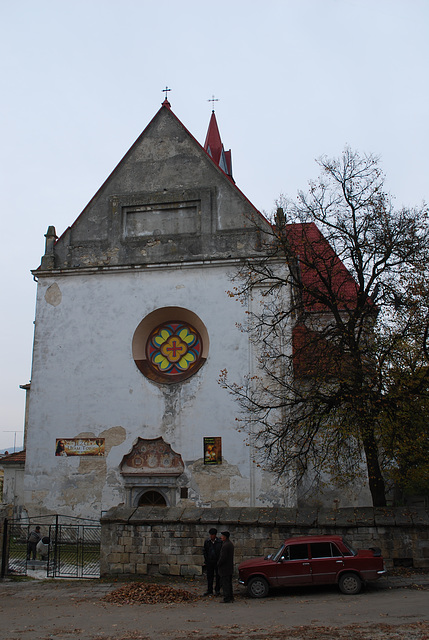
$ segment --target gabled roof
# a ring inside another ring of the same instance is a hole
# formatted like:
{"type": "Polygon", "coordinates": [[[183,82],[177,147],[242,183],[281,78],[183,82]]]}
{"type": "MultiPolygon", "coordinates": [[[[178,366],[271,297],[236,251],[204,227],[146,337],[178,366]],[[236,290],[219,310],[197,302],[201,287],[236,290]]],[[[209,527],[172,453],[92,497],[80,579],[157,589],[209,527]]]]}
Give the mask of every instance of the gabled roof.
{"type": "MultiPolygon", "coordinates": [[[[358,284],[322,233],[314,223],[286,225],[286,233],[290,248],[296,259],[300,284],[299,288],[303,310],[309,313],[331,313],[334,307],[340,311],[353,311],[358,304],[359,289],[358,284]]],[[[295,378],[299,379],[317,376],[320,379],[347,375],[350,368],[350,357],[341,347],[332,341],[322,332],[310,328],[304,324],[298,324],[293,328],[292,339],[293,367],[295,378]]],[[[365,298],[365,304],[370,312],[377,312],[377,308],[370,298],[365,298]]]]}
{"type": "Polygon", "coordinates": [[[175,263],[189,261],[236,259],[255,255],[258,251],[259,234],[247,222],[254,217],[260,217],[263,224],[269,224],[237,187],[231,176],[231,154],[224,151],[214,113],[211,120],[207,140],[210,152],[200,145],[172,111],[170,103],[166,99],[157,113],[70,227],[56,240],[55,231],[47,236],[45,254],[39,269],[32,271],[40,277],[54,270],[99,269],[142,267],[148,264],[175,263]]]}
{"type": "Polygon", "coordinates": [[[296,257],[302,286],[302,302],[306,311],[317,312],[323,312],[329,310],[329,305],[323,302],[335,297],[337,307],[344,310],[352,308],[357,304],[358,294],[358,286],[355,280],[316,225],[312,223],[299,223],[286,225],[286,234],[291,248],[296,257]]]}

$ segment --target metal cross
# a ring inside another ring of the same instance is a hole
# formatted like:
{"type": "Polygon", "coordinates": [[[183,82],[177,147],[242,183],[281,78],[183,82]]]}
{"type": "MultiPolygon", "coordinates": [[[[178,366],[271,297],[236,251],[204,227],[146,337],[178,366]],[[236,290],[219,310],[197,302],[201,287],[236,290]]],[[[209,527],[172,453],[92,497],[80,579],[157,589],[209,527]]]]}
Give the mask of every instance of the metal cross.
{"type": "Polygon", "coordinates": [[[164,92],[165,92],[165,100],[167,100],[167,93],[172,90],[166,86],[165,89],[161,90],[164,92]]]}
{"type": "Polygon", "coordinates": [[[212,102],[212,109],[214,112],[214,102],[219,101],[219,99],[215,98],[213,94],[212,97],[212,98],[207,100],[207,101],[212,102]]]}

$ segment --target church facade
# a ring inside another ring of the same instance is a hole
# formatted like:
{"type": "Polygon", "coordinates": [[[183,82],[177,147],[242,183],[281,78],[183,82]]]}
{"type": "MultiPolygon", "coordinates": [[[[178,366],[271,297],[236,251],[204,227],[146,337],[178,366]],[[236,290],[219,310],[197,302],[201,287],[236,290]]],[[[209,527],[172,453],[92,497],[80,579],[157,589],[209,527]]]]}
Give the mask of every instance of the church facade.
{"type": "MultiPolygon", "coordinates": [[[[258,348],[245,329],[262,290],[239,302],[231,294],[233,274],[249,259],[264,257],[265,236],[273,229],[237,187],[232,176],[231,152],[224,149],[213,111],[204,146],[200,145],[175,115],[167,98],[158,112],[72,225],[58,239],[54,227],[48,227],[41,265],[31,273],[38,282],[31,382],[26,388],[25,469],[23,473],[23,496],[14,497],[15,512],[32,517],[57,514],[96,519],[111,508],[147,506],[215,508],[233,507],[364,506],[372,503],[366,484],[346,491],[327,485],[314,491],[310,475],[295,483],[293,470],[280,478],[264,469],[239,421],[241,408],[221,382],[225,374],[238,385],[258,373],[258,348]]],[[[291,349],[306,337],[302,327],[284,326],[291,352],[293,382],[301,383],[317,363],[312,352],[301,361],[291,349]]],[[[303,234],[296,224],[287,232],[298,256],[305,248],[299,243],[326,242],[313,224],[303,234]]],[[[356,288],[341,262],[334,256],[343,281],[356,288]]],[[[282,291],[283,304],[290,305],[292,291],[282,291]]],[[[278,262],[278,269],[287,269],[284,261],[278,262]]]]}
{"type": "Polygon", "coordinates": [[[237,405],[218,380],[225,369],[233,380],[240,380],[251,371],[256,357],[246,334],[238,326],[246,323],[246,307],[227,295],[235,268],[246,258],[259,255],[260,237],[248,220],[260,214],[236,186],[232,178],[231,153],[224,150],[213,112],[204,148],[198,143],[173,113],[167,100],[78,218],[59,239],[50,226],[40,267],[32,272],[38,283],[31,386],[29,394],[23,507],[30,516],[59,513],[95,519],[111,507],[149,505],[214,507],[296,506],[296,492],[258,465],[244,434],[236,428],[237,405]]]}

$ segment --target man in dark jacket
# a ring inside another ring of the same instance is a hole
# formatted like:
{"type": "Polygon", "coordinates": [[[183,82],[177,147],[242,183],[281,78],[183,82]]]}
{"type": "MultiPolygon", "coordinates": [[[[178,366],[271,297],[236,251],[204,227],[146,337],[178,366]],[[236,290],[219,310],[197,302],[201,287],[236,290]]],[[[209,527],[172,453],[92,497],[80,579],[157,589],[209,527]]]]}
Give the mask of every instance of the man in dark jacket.
{"type": "Polygon", "coordinates": [[[211,528],[209,531],[209,538],[204,543],[203,551],[204,557],[204,564],[206,568],[207,578],[207,590],[204,594],[204,596],[211,595],[213,594],[213,586],[214,580],[216,577],[215,584],[215,592],[217,596],[220,595],[220,579],[217,567],[217,563],[219,559],[222,542],[217,536],[217,529],[211,528]]]}
{"type": "Polygon", "coordinates": [[[233,602],[233,596],[232,579],[234,568],[234,546],[230,539],[230,535],[229,531],[221,532],[222,545],[220,555],[218,562],[218,570],[221,580],[221,584],[224,598],[222,602],[226,603],[233,602]]]}

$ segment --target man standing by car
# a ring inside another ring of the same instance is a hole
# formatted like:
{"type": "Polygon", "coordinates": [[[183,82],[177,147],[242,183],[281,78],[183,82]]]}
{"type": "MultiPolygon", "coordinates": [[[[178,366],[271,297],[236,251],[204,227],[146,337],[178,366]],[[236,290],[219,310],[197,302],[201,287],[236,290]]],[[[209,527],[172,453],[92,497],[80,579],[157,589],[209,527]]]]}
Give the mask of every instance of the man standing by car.
{"type": "Polygon", "coordinates": [[[233,602],[233,596],[232,579],[234,568],[234,546],[230,539],[230,535],[229,531],[221,532],[222,545],[218,562],[218,570],[224,597],[223,602],[228,603],[233,602]]]}
{"type": "Polygon", "coordinates": [[[212,527],[209,531],[209,536],[204,543],[203,551],[204,557],[204,564],[206,568],[207,578],[207,590],[204,594],[204,596],[211,595],[213,594],[213,584],[215,580],[215,593],[218,597],[220,594],[220,579],[217,567],[217,562],[218,562],[222,545],[222,541],[217,536],[217,529],[212,527]]]}

